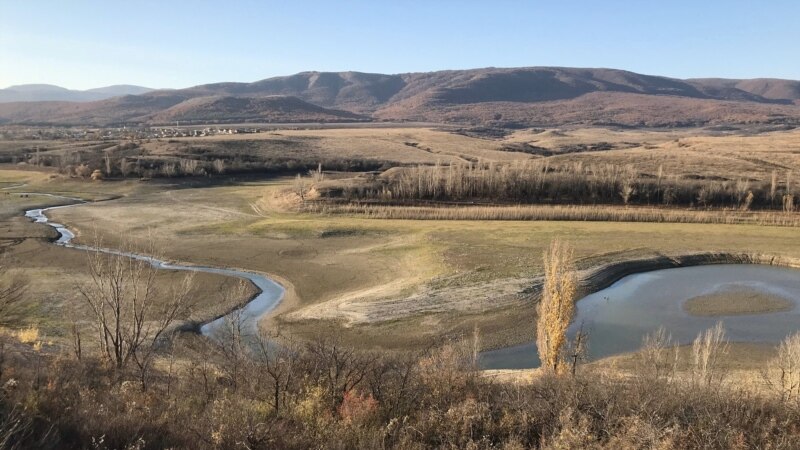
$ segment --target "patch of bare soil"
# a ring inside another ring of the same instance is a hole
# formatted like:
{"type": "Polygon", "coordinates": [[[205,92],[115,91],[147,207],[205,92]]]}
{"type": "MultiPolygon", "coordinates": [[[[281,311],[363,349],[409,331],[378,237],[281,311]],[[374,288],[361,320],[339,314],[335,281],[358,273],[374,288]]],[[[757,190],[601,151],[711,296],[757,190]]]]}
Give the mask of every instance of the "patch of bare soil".
{"type": "Polygon", "coordinates": [[[793,308],[793,303],[789,300],[776,295],[747,288],[743,287],[731,289],[706,294],[688,299],[683,306],[685,311],[692,315],[705,317],[739,315],[760,314],[787,311],[793,308]]]}
{"type": "Polygon", "coordinates": [[[413,315],[450,312],[475,313],[498,309],[520,303],[526,297],[522,292],[535,281],[531,279],[503,279],[484,283],[443,289],[423,288],[411,295],[402,295],[403,283],[392,283],[351,293],[333,300],[312,305],[289,314],[284,318],[292,320],[327,319],[342,320],[349,326],[403,319],[413,315]]]}

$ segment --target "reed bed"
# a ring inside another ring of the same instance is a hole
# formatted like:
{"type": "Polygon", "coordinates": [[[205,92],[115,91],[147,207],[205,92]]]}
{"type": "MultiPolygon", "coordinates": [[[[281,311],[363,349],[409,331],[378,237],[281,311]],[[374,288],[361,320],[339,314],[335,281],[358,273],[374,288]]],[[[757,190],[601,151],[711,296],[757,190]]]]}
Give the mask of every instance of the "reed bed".
{"type": "Polygon", "coordinates": [[[334,204],[323,202],[315,202],[304,206],[306,211],[317,213],[335,215],[354,215],[377,219],[426,220],[481,220],[534,221],[603,221],[628,222],[685,223],[728,224],[742,224],[793,227],[800,227],[800,215],[796,213],[764,212],[755,212],[735,210],[699,210],[644,207],[619,207],[607,205],[498,205],[472,206],[402,206],[350,203],[346,204],[334,204]]]}

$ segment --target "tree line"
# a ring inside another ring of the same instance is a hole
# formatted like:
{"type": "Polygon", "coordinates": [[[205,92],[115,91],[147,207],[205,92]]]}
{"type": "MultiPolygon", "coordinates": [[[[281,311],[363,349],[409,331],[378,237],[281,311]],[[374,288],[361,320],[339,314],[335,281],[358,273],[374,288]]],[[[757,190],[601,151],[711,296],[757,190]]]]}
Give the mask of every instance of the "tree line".
{"type": "Polygon", "coordinates": [[[504,202],[556,204],[609,204],[683,206],[747,209],[756,208],[794,211],[796,185],[792,170],[773,171],[770,181],[766,182],[741,178],[733,180],[698,180],[667,174],[661,166],[655,174],[643,173],[631,165],[573,163],[560,165],[551,165],[546,161],[523,161],[508,163],[455,163],[444,165],[406,167],[374,179],[371,185],[332,191],[332,195],[353,199],[395,200],[466,201],[478,200],[504,202]]]}

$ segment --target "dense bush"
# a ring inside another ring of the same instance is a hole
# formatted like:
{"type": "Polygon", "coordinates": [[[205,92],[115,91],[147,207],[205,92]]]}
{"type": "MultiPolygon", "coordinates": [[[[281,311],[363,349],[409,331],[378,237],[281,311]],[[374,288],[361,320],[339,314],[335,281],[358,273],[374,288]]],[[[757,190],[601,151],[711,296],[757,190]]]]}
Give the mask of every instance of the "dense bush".
{"type": "Polygon", "coordinates": [[[589,371],[572,376],[544,375],[526,384],[499,383],[475,370],[468,349],[457,344],[416,355],[383,355],[359,352],[325,340],[282,348],[247,351],[233,347],[200,348],[177,359],[164,357],[147,391],[142,391],[133,374],[117,373],[107,363],[91,358],[75,359],[16,344],[4,346],[0,402],[0,438],[4,447],[15,448],[432,448],[791,448],[800,436],[800,417],[796,403],[759,397],[731,388],[646,376],[624,379],[589,371]]]}

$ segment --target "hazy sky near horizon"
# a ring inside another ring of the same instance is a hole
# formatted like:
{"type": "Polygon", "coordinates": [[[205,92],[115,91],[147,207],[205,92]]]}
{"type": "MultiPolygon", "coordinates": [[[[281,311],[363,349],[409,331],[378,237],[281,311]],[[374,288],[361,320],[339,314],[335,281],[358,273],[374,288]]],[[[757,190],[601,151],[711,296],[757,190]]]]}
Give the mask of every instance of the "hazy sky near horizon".
{"type": "Polygon", "coordinates": [[[796,44],[800,43],[800,1],[794,0],[682,0],[659,2],[611,0],[601,1],[444,0],[246,1],[173,1],[0,0],[0,87],[31,83],[50,83],[78,90],[115,84],[134,84],[157,88],[178,88],[220,81],[251,81],[308,70],[394,73],[487,67],[550,66],[607,67],[681,78],[700,77],[752,78],[761,77],[800,79],[800,60],[796,44]]]}

